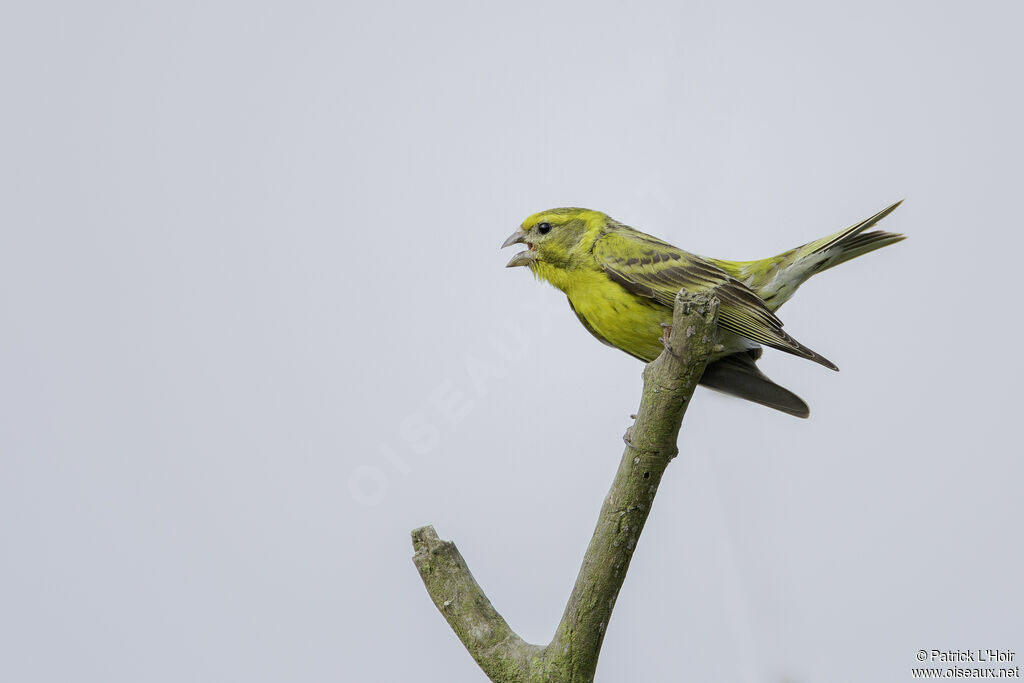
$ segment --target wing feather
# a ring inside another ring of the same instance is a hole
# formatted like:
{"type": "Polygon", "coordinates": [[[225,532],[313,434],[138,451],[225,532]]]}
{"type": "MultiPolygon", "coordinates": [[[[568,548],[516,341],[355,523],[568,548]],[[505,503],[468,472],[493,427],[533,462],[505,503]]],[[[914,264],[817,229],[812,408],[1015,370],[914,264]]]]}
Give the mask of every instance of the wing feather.
{"type": "Polygon", "coordinates": [[[816,362],[835,370],[835,365],[799,342],[782,330],[782,322],[753,291],[710,261],[676,248],[660,240],[622,225],[616,225],[594,242],[593,253],[608,277],[634,294],[652,299],[671,309],[678,290],[698,291],[713,289],[720,300],[719,323],[722,327],[754,341],[816,362]]]}

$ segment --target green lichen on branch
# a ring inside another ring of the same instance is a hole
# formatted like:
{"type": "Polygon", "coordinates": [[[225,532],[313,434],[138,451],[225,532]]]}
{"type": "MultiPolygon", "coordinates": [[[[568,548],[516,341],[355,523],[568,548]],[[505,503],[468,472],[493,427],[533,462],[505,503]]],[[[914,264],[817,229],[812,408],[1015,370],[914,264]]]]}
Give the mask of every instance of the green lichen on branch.
{"type": "Polygon", "coordinates": [[[529,660],[542,649],[522,640],[496,611],[471,573],[465,561],[453,543],[441,540],[431,526],[415,529],[412,533],[414,552],[413,560],[436,606],[482,669],[495,681],[524,681],[529,679],[512,675],[529,669],[529,660]]]}
{"type": "Polygon", "coordinates": [[[677,452],[676,444],[683,415],[717,341],[718,300],[710,293],[681,293],[676,297],[672,331],[666,333],[664,352],[643,370],[644,388],[634,424],[625,433],[626,448],[610,490],[605,499],[575,585],[551,643],[544,647],[523,642],[493,607],[453,543],[439,539],[431,526],[413,530],[414,560],[430,596],[457,636],[492,681],[503,683],[564,681],[574,683],[592,682],[603,640],[614,606],[665,469],[677,452]]]}

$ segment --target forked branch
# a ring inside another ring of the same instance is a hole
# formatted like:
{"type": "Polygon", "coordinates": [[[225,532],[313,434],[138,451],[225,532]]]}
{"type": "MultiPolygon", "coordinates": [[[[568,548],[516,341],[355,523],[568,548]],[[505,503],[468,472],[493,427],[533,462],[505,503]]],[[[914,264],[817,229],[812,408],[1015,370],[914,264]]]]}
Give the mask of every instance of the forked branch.
{"type": "Polygon", "coordinates": [[[488,677],[497,683],[545,681],[586,682],[594,678],[599,653],[614,605],[665,469],[677,453],[677,439],[683,415],[717,342],[718,300],[710,293],[681,293],[676,297],[672,331],[666,330],[664,352],[645,367],[643,393],[635,421],[624,437],[627,445],[614,480],[604,503],[575,585],[553,639],[546,647],[523,642],[493,607],[453,543],[439,539],[432,526],[413,530],[414,562],[435,605],[488,677]]]}

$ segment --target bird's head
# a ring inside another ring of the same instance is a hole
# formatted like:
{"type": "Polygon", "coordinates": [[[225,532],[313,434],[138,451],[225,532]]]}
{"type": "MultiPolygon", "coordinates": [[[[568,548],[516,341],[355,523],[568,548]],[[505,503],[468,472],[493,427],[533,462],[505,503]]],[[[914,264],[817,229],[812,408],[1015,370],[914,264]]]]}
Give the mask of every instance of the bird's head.
{"type": "Polygon", "coordinates": [[[534,270],[541,264],[559,268],[570,269],[585,256],[599,233],[607,224],[608,216],[600,212],[579,208],[557,208],[533,214],[524,221],[519,229],[506,239],[502,248],[517,244],[525,244],[528,249],[514,255],[505,267],[527,266],[534,270]]]}

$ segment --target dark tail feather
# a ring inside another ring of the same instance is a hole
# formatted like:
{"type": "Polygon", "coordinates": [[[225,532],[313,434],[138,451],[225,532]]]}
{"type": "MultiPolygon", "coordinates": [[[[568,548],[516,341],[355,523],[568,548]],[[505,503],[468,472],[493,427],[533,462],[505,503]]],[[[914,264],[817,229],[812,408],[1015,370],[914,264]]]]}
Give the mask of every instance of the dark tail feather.
{"type": "Polygon", "coordinates": [[[820,270],[825,270],[875,250],[901,241],[907,238],[902,234],[879,231],[873,231],[859,234],[840,244],[835,256],[828,259],[820,270]]]}
{"type": "Polygon", "coordinates": [[[805,402],[793,393],[771,381],[757,368],[755,361],[760,355],[760,350],[736,353],[709,364],[705,370],[700,383],[712,389],[775,409],[797,417],[805,418],[809,416],[809,408],[805,402]]]}

